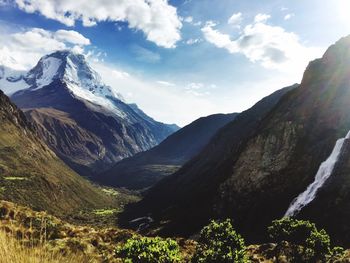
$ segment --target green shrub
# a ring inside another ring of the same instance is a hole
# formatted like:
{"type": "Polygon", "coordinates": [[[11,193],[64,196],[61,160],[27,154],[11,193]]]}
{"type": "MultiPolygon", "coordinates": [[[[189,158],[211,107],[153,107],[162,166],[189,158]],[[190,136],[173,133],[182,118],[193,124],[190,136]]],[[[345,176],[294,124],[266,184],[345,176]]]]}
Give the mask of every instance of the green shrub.
{"type": "Polygon", "coordinates": [[[273,242],[277,243],[280,248],[286,241],[289,248],[292,249],[292,262],[315,262],[319,261],[323,262],[326,261],[326,257],[332,254],[329,235],[327,234],[325,230],[318,230],[315,225],[315,224],[308,221],[292,219],[293,218],[285,218],[273,221],[271,226],[268,227],[268,233],[273,242]]]}
{"type": "Polygon", "coordinates": [[[169,238],[165,239],[162,239],[158,237],[153,238],[147,237],[132,237],[123,245],[118,246],[116,250],[116,256],[124,259],[124,262],[137,263],[166,263],[179,262],[181,259],[179,246],[178,246],[177,242],[169,238]]]}
{"type": "Polygon", "coordinates": [[[246,255],[244,240],[239,234],[237,234],[232,225],[231,221],[228,219],[225,221],[219,222],[215,221],[211,221],[209,225],[203,228],[200,233],[199,243],[196,250],[195,254],[192,259],[192,262],[219,263],[223,263],[236,262],[240,263],[247,262],[246,255]]]}

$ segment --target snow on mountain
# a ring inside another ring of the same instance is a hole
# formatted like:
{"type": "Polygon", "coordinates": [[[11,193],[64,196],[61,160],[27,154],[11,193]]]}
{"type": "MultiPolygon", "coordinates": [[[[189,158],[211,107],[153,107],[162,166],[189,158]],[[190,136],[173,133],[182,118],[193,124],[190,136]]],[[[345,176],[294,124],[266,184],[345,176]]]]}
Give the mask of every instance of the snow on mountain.
{"type": "Polygon", "coordinates": [[[30,86],[25,82],[24,78],[25,72],[9,68],[5,66],[0,66],[0,88],[5,94],[10,95],[20,90],[28,88],[30,86]]]}
{"type": "Polygon", "coordinates": [[[48,57],[40,61],[41,65],[41,74],[38,76],[34,74],[28,74],[30,75],[26,77],[29,78],[33,77],[36,85],[36,87],[32,90],[39,89],[50,84],[54,79],[54,78],[58,73],[59,68],[62,63],[63,62],[59,59],[54,57],[48,57]]]}
{"type": "Polygon", "coordinates": [[[0,87],[6,94],[11,95],[19,90],[28,89],[32,91],[41,89],[57,80],[63,81],[71,92],[77,97],[108,109],[120,117],[125,118],[126,116],[118,106],[120,101],[124,102],[122,95],[103,83],[99,74],[94,70],[90,66],[83,55],[75,53],[71,51],[66,50],[62,51],[58,51],[42,57],[34,68],[26,73],[13,70],[0,65],[0,87]]]}

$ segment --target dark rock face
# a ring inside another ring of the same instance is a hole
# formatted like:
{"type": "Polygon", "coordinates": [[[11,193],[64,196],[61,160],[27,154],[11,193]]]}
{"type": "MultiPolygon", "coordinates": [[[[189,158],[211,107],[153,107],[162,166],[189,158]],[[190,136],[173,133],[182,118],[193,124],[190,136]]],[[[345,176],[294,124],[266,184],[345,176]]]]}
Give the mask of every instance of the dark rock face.
{"type": "Polygon", "coordinates": [[[218,130],[233,120],[238,114],[235,113],[231,114],[216,114],[201,118],[195,121],[171,135],[157,146],[145,152],[142,152],[132,157],[120,161],[105,173],[98,177],[104,183],[109,185],[134,189],[140,189],[149,187],[168,175],[172,174],[177,170],[187,161],[200,152],[218,130]]]}
{"type": "MultiPolygon", "coordinates": [[[[342,39],[328,49],[323,57],[310,63],[306,70],[300,87],[289,92],[273,107],[257,120],[248,134],[238,143],[229,140],[235,136],[232,130],[225,128],[208,146],[216,157],[206,158],[201,155],[187,164],[179,172],[159,183],[139,206],[144,206],[144,211],[157,211],[154,218],[171,221],[164,229],[164,233],[175,232],[180,223],[188,225],[187,233],[191,234],[211,217],[226,218],[233,218],[239,231],[250,240],[264,239],[263,232],[272,220],[283,216],[292,200],[312,182],[320,164],[329,156],[337,139],[345,136],[350,128],[350,37],[342,39]],[[230,151],[214,151],[220,140],[224,140],[230,151]],[[196,173],[190,171],[196,167],[196,162],[201,164],[196,173]],[[224,136],[225,129],[228,136],[224,136]],[[228,160],[223,164],[221,160],[228,160]]],[[[346,244],[350,244],[348,224],[349,220],[348,155],[345,154],[343,161],[337,168],[335,174],[312,203],[302,211],[301,216],[318,222],[334,233],[336,238],[346,244]]],[[[231,125],[238,122],[239,117],[231,125]]],[[[236,129],[244,127],[240,124],[236,129]]]]}
{"type": "Polygon", "coordinates": [[[22,128],[25,130],[27,129],[32,130],[33,128],[31,123],[27,121],[22,111],[18,110],[17,106],[13,104],[7,96],[0,90],[0,117],[3,122],[8,121],[12,122],[13,124],[22,128]]]}
{"type": "Polygon", "coordinates": [[[91,177],[101,172],[122,159],[151,148],[158,144],[169,135],[179,128],[175,125],[169,125],[158,122],[149,117],[139,109],[134,109],[129,105],[125,103],[118,97],[112,97],[110,87],[104,85],[97,74],[87,65],[83,56],[74,54],[67,51],[62,51],[43,57],[36,66],[25,77],[26,81],[32,87],[17,92],[10,97],[16,104],[25,111],[28,118],[35,123],[40,135],[55,153],[80,174],[91,177]],[[71,85],[83,86],[79,92],[91,96],[97,95],[113,107],[109,107],[77,96],[71,85]],[[45,86],[41,83],[51,82],[45,86]]]}
{"type": "Polygon", "coordinates": [[[1,187],[0,198],[4,200],[8,200],[40,210],[46,210],[56,215],[63,216],[76,212],[81,209],[108,206],[114,204],[112,199],[104,194],[93,186],[87,181],[67,167],[47,146],[44,142],[38,139],[37,129],[26,119],[24,114],[0,90],[0,181],[1,187]]]}
{"type": "MultiPolygon", "coordinates": [[[[238,115],[233,121],[229,123],[216,133],[207,146],[195,157],[188,162],[177,172],[161,181],[151,189],[144,199],[138,206],[130,208],[130,216],[140,215],[150,213],[157,219],[170,222],[163,229],[163,234],[191,234],[198,230],[211,218],[215,216],[213,208],[218,204],[215,201],[219,187],[229,176],[233,165],[236,161],[241,150],[245,147],[247,140],[252,137],[266,115],[270,111],[276,106],[284,95],[296,89],[298,85],[293,86],[282,89],[261,100],[250,109],[238,115]]],[[[125,217],[129,216],[126,212],[125,217]]]]}
{"type": "Polygon", "coordinates": [[[235,218],[239,226],[250,236],[264,229],[272,219],[282,217],[290,202],[312,182],[320,164],[329,156],[337,139],[345,136],[350,127],[350,118],[348,114],[350,107],[349,101],[350,97],[350,38],[344,38],[328,49],[323,58],[310,63],[305,72],[303,80],[299,88],[284,98],[279,104],[267,117],[252,139],[250,139],[234,166],[230,176],[220,187],[220,193],[216,202],[219,204],[216,209],[217,214],[221,217],[229,216],[235,218]]]}
{"type": "Polygon", "coordinates": [[[297,215],[298,218],[305,219],[310,219],[315,222],[321,227],[325,228],[329,234],[333,237],[333,242],[340,245],[349,246],[350,242],[350,228],[349,224],[350,212],[350,206],[349,202],[350,198],[350,180],[349,176],[350,172],[350,143],[348,139],[344,144],[343,150],[339,160],[337,163],[331,176],[317,194],[317,197],[297,215]]]}

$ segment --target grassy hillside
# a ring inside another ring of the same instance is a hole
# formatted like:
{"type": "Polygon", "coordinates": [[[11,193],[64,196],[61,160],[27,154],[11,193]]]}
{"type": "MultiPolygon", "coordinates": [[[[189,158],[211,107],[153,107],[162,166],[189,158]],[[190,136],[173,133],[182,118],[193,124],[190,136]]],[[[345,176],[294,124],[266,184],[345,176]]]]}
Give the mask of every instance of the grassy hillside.
{"type": "Polygon", "coordinates": [[[50,252],[46,251],[43,246],[31,247],[26,247],[21,245],[19,241],[3,232],[0,232],[0,263],[7,263],[9,262],[14,263],[24,263],[22,262],[31,263],[74,263],[79,262],[84,263],[91,262],[89,258],[83,255],[73,253],[64,256],[60,253],[50,252]]]}
{"type": "MultiPolygon", "coordinates": [[[[124,230],[113,227],[94,227],[83,225],[70,224],[45,212],[37,212],[25,207],[6,201],[0,201],[0,263],[16,262],[43,262],[41,263],[51,262],[123,262],[123,260],[115,256],[115,250],[118,245],[123,245],[130,238],[141,237],[140,235],[130,230],[124,230]],[[19,261],[24,257],[33,258],[33,261],[19,261]],[[37,260],[39,256],[42,261],[37,260]],[[3,262],[2,259],[9,259],[3,262]]],[[[182,239],[176,239],[181,248],[182,257],[187,260],[193,252],[195,242],[182,239]]],[[[100,217],[106,216],[101,213],[100,217]]]]}
{"type": "Polygon", "coordinates": [[[100,190],[78,175],[65,165],[41,140],[37,139],[35,131],[27,121],[21,111],[1,92],[0,95],[0,198],[26,205],[38,210],[46,210],[56,215],[63,216],[70,215],[77,211],[85,208],[110,207],[114,207],[114,198],[100,190]]]}

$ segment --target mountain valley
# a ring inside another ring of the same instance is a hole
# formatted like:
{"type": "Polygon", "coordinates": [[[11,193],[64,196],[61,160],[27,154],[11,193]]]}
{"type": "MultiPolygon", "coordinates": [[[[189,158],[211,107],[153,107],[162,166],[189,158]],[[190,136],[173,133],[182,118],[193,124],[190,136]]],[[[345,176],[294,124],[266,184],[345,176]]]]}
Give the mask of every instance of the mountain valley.
{"type": "Polygon", "coordinates": [[[170,1],[166,0],[112,1],[72,2],[68,1],[0,0],[0,263],[295,263],[345,263],[350,261],[350,35],[340,38],[344,30],[338,20],[345,19],[331,9],[339,5],[346,11],[350,8],[343,0],[326,1],[316,9],[314,0],[304,4],[275,2],[260,4],[243,1],[170,1]],[[330,13],[333,32],[327,31],[330,13]],[[20,16],[23,21],[12,22],[20,16]],[[246,5],[245,13],[239,11],[246,5]]]}

